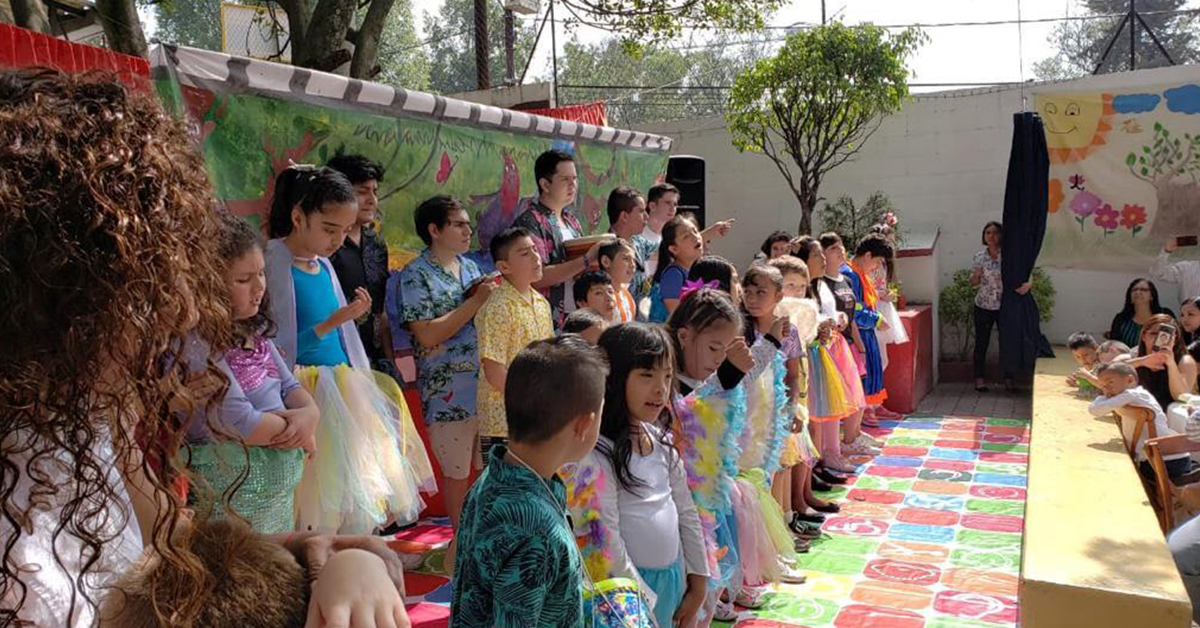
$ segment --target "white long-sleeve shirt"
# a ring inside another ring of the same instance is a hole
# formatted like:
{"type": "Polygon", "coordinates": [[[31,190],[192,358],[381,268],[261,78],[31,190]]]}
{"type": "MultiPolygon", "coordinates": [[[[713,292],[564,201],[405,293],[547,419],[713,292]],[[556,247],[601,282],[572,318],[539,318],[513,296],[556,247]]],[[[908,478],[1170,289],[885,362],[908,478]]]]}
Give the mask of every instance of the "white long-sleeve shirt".
{"type": "Polygon", "coordinates": [[[643,423],[653,442],[653,450],[645,457],[635,450],[630,457],[630,471],[645,484],[634,492],[623,490],[617,482],[615,473],[606,456],[594,449],[584,464],[597,464],[608,478],[598,495],[601,522],[608,531],[612,561],[612,576],[630,578],[639,583],[652,605],[656,602],[655,597],[639,576],[637,568],[661,568],[670,566],[682,555],[685,574],[708,576],[707,557],[700,520],[687,481],[685,468],[676,451],[659,443],[659,429],[643,423]]]}
{"type": "Polygon", "coordinates": [[[1149,269],[1150,275],[1157,280],[1178,284],[1180,288],[1180,301],[1200,296],[1200,261],[1191,260],[1176,262],[1171,262],[1167,251],[1161,251],[1149,269]]]}
{"type": "MultiPolygon", "coordinates": [[[[1176,435],[1175,431],[1169,427],[1166,416],[1154,396],[1141,386],[1135,386],[1111,397],[1100,395],[1089,406],[1090,413],[1095,416],[1102,416],[1126,407],[1136,407],[1150,409],[1154,414],[1154,425],[1157,437],[1176,435]]],[[[1149,430],[1144,428],[1135,446],[1135,451],[1139,461],[1146,460],[1144,446],[1149,430]]],[[[1134,422],[1121,415],[1121,428],[1127,439],[1132,437],[1135,426],[1134,422]]],[[[1165,455],[1163,460],[1170,460],[1189,457],[1188,453],[1165,455]]]]}

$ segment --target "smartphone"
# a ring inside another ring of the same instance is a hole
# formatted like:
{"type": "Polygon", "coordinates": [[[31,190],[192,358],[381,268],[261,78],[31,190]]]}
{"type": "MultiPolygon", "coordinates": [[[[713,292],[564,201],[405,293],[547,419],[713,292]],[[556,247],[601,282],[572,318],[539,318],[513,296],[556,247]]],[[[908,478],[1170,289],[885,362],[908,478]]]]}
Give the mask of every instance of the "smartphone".
{"type": "Polygon", "coordinates": [[[1164,324],[1160,326],[1152,347],[1153,351],[1171,351],[1174,345],[1177,331],[1174,325],[1164,324]]]}
{"type": "Polygon", "coordinates": [[[464,292],[464,298],[471,298],[477,289],[482,283],[490,281],[495,283],[499,283],[500,277],[499,273],[492,273],[480,277],[472,281],[467,287],[464,292]]]}
{"type": "Polygon", "coordinates": [[[1188,236],[1179,236],[1175,238],[1175,243],[1177,247],[1184,247],[1197,246],[1200,242],[1200,236],[1194,235],[1188,236]]]}

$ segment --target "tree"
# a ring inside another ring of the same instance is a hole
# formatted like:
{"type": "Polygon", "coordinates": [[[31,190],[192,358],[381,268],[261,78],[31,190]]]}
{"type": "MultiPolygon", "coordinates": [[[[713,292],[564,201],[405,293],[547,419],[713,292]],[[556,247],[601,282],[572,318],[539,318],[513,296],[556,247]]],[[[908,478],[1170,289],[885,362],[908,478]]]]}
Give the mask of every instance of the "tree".
{"type": "Polygon", "coordinates": [[[687,27],[698,27],[727,29],[739,32],[747,32],[761,29],[770,15],[784,3],[780,0],[558,0],[558,4],[579,23],[619,34],[623,44],[632,49],[645,44],[660,43],[675,38],[687,27]]]}
{"type": "MultiPolygon", "coordinates": [[[[426,32],[429,38],[430,78],[430,90],[439,93],[455,93],[475,90],[477,83],[474,47],[474,0],[446,0],[436,15],[425,14],[426,32]]],[[[505,73],[504,32],[502,11],[488,10],[488,62],[491,77],[503,77],[505,73]]],[[[523,24],[518,20],[515,30],[514,55],[518,77],[536,39],[536,30],[532,23],[523,24]]],[[[497,85],[502,81],[494,80],[497,85]]]]}
{"type": "Polygon", "coordinates": [[[769,157],[789,185],[801,209],[799,233],[810,233],[812,213],[819,199],[819,187],[827,172],[855,157],[886,115],[898,111],[907,97],[909,72],[904,64],[926,38],[917,28],[894,33],[873,25],[849,27],[836,23],[790,34],[776,56],[762,60],[738,76],[729,98],[727,118],[735,147],[741,152],[759,152],[769,157]]]}
{"type": "Polygon", "coordinates": [[[609,124],[627,125],[724,113],[724,98],[717,87],[731,85],[740,71],[750,66],[760,57],[765,46],[736,40],[723,32],[707,44],[693,49],[669,48],[653,44],[632,51],[614,36],[595,43],[583,43],[574,38],[565,43],[559,76],[559,83],[578,87],[562,88],[560,95],[565,102],[583,102],[600,99],[608,100],[609,124]]]}
{"type": "Polygon", "coordinates": [[[153,6],[157,28],[155,35],[161,41],[197,48],[218,51],[222,50],[222,39],[220,13],[221,0],[169,0],[157,3],[153,6]]]}
{"type": "Polygon", "coordinates": [[[114,51],[130,55],[144,57],[148,56],[148,49],[134,0],[96,0],[95,9],[104,31],[108,47],[114,51]]]}
{"type": "Polygon", "coordinates": [[[38,32],[51,34],[51,26],[45,6],[42,0],[10,0],[10,6],[14,23],[21,27],[38,32]]]}
{"type": "MultiPolygon", "coordinates": [[[[1056,26],[1047,40],[1059,50],[1055,55],[1033,64],[1035,73],[1041,80],[1064,80],[1092,74],[1121,21],[1120,17],[1103,19],[1090,19],[1065,21],[1056,26]]],[[[1174,11],[1187,8],[1187,0],[1139,0],[1137,4],[1138,11],[1177,64],[1200,62],[1200,38],[1197,34],[1198,16],[1193,13],[1171,14],[1155,13],[1162,11],[1174,11]]],[[[1139,21],[1137,25],[1136,67],[1140,69],[1170,65],[1139,21]]],[[[1108,55],[1099,69],[1099,74],[1129,70],[1129,25],[1125,24],[1124,28],[1116,38],[1108,55]]],[[[1127,13],[1130,5],[1129,0],[1084,0],[1083,5],[1088,15],[1114,15],[1127,13]]]]}
{"type": "MultiPolygon", "coordinates": [[[[371,80],[394,86],[421,91],[429,90],[430,80],[430,61],[425,47],[415,31],[411,0],[396,0],[385,21],[379,42],[377,61],[381,72],[371,80]]],[[[363,18],[368,17],[364,11],[363,18]]]]}

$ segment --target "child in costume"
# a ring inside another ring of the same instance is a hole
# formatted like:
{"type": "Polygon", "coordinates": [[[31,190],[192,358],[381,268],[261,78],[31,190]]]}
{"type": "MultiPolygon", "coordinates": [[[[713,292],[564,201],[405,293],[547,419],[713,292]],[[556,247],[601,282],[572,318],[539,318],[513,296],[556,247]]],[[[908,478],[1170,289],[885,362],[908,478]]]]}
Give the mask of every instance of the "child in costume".
{"type": "Polygon", "coordinates": [[[229,387],[213,414],[212,424],[199,413],[189,427],[187,464],[207,483],[196,487],[199,502],[208,507],[221,504],[226,493],[246,475],[245,480],[229,500],[229,507],[260,533],[280,533],[294,531],[294,495],[304,469],[304,452],[315,452],[315,435],[320,415],[313,398],[300,385],[268,336],[274,334],[274,326],[267,312],[262,245],[258,233],[244,220],[222,212],[219,252],[227,264],[225,279],[230,297],[236,345],[223,356],[219,364],[228,377],[229,387]]]}
{"type": "MultiPolygon", "coordinates": [[[[845,335],[854,333],[849,324],[853,308],[853,293],[843,279],[837,285],[840,295],[836,296],[827,275],[828,262],[821,241],[805,236],[798,244],[797,256],[807,264],[813,278],[810,288],[824,320],[832,321],[832,328],[826,340],[821,342],[831,363],[826,365],[825,374],[834,376],[822,378],[820,372],[814,368],[809,387],[810,419],[815,427],[817,446],[821,454],[821,462],[814,474],[827,482],[837,482],[841,477],[824,470],[852,471],[857,467],[842,456],[839,426],[842,421],[852,421],[861,414],[865,402],[859,370],[845,335]]],[[[824,361],[823,355],[818,351],[810,356],[810,363],[815,363],[817,357],[824,361]]]]}
{"type": "Polygon", "coordinates": [[[632,244],[623,239],[616,239],[602,246],[599,250],[599,262],[601,269],[609,275],[615,288],[617,317],[613,322],[620,323],[628,323],[637,319],[639,304],[631,291],[631,286],[638,277],[636,252],[632,244]]]}
{"type": "Polygon", "coordinates": [[[604,409],[597,446],[580,464],[576,472],[580,478],[589,477],[598,502],[597,518],[581,517],[580,522],[596,522],[606,530],[608,571],[598,578],[623,577],[636,580],[651,604],[658,626],[693,626],[706,596],[709,565],[701,523],[687,481],[687,473],[669,430],[674,358],[670,338],[660,326],[632,322],[607,329],[598,342],[609,362],[604,409]]]}
{"type": "Polygon", "coordinates": [[[276,343],[287,365],[298,365],[297,378],[316,399],[322,417],[316,438],[317,452],[307,465],[297,493],[297,524],[299,529],[365,534],[394,522],[414,522],[423,506],[418,491],[436,492],[431,466],[401,393],[391,378],[372,373],[354,321],[370,310],[370,295],[361,288],[348,305],[327,257],[336,251],[357,216],[355,194],[346,177],[328,168],[292,165],[278,176],[269,219],[270,240],[266,253],[267,292],[272,296],[273,317],[279,327],[276,343]]]}
{"type": "MultiPolygon", "coordinates": [[[[895,266],[892,260],[888,260],[886,264],[881,264],[869,275],[879,298],[876,307],[880,317],[887,323],[887,329],[877,329],[876,334],[880,344],[882,363],[885,371],[888,363],[886,345],[907,343],[909,339],[895,304],[896,296],[888,284],[895,278],[895,266]]],[[[867,233],[882,235],[895,249],[896,245],[895,229],[887,224],[877,224],[869,229],[867,233]]],[[[876,414],[875,418],[888,420],[901,418],[901,416],[881,408],[876,414]]]]}
{"type": "Polygon", "coordinates": [[[653,276],[653,284],[650,294],[650,322],[664,323],[678,305],[682,297],[682,289],[688,278],[688,274],[692,265],[704,255],[704,242],[699,230],[693,222],[681,216],[677,216],[665,224],[662,230],[662,239],[659,245],[656,270],[653,276]]]}
{"type": "Polygon", "coordinates": [[[796,542],[798,551],[806,544],[803,539],[817,536],[825,513],[835,513],[841,511],[837,504],[818,499],[813,493],[813,471],[820,454],[810,436],[810,404],[827,414],[831,398],[844,407],[845,392],[828,352],[826,346],[835,322],[821,315],[819,307],[809,296],[809,275],[807,265],[798,258],[786,255],[768,261],[769,265],[779,270],[782,278],[781,298],[775,312],[787,317],[796,330],[801,349],[800,369],[797,394],[796,415],[803,425],[803,429],[793,437],[800,460],[793,469],[790,485],[791,489],[785,511],[790,511],[789,526],[801,539],[796,542]],[[835,387],[831,394],[829,385],[831,381],[835,387]],[[819,387],[815,390],[809,388],[815,383],[819,387]]]}
{"type": "MultiPolygon", "coordinates": [[[[675,345],[677,378],[681,395],[674,403],[677,415],[676,439],[710,549],[711,578],[705,616],[728,621],[736,618],[732,603],[753,604],[757,601],[740,596],[744,579],[740,549],[744,545],[755,549],[755,571],[758,572],[760,542],[742,543],[739,537],[739,521],[734,507],[744,499],[737,480],[747,417],[746,407],[747,387],[742,384],[760,378],[772,361],[781,344],[774,333],[765,334],[750,348],[741,333],[742,320],[727,290],[733,286],[723,284],[720,279],[711,279],[714,288],[699,280],[685,287],[682,301],[666,325],[675,345]]],[[[755,540],[767,536],[760,519],[750,532],[755,540]]]]}
{"type": "MultiPolygon", "coordinates": [[[[884,383],[882,350],[876,333],[877,329],[886,331],[891,329],[875,307],[881,302],[870,275],[882,265],[886,265],[894,256],[894,249],[884,236],[877,234],[866,235],[857,245],[854,256],[840,269],[852,286],[856,302],[854,319],[862,345],[861,349],[864,360],[863,388],[867,403],[871,407],[872,417],[879,415],[883,402],[888,398],[884,383]]],[[[877,442],[872,441],[867,443],[873,447],[877,442]]]]}

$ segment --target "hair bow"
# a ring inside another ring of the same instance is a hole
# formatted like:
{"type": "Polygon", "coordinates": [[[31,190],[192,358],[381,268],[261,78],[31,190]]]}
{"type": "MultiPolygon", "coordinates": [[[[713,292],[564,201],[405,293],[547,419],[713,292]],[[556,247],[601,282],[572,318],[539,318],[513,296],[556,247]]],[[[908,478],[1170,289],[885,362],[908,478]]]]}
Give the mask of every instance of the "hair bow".
{"type": "Polygon", "coordinates": [[[693,280],[685,281],[680,293],[680,300],[684,299],[689,294],[702,289],[719,289],[720,285],[718,281],[714,279],[707,282],[700,280],[693,280]]]}

